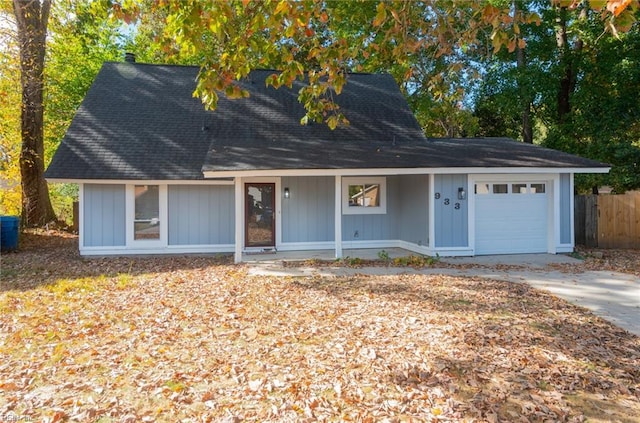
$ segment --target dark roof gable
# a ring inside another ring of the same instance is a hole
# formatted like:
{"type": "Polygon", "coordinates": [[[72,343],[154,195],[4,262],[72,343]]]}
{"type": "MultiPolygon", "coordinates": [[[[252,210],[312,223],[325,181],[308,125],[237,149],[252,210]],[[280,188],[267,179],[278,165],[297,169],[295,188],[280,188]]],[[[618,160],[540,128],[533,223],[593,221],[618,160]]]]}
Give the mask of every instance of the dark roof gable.
{"type": "Polygon", "coordinates": [[[198,67],[153,65],[126,63],[105,63],[86,96],[46,173],[51,179],[101,179],[148,180],[203,179],[203,171],[278,169],[481,167],[606,167],[600,163],[556,151],[503,139],[426,139],[393,78],[384,74],[349,74],[343,93],[334,98],[351,124],[332,131],[324,124],[301,125],[300,120],[306,112],[296,97],[304,82],[296,81],[291,89],[284,87],[277,90],[265,85],[265,79],[275,71],[256,70],[240,84],[251,93],[248,99],[231,100],[221,97],[216,111],[206,111],[198,98],[193,97],[198,67]]]}

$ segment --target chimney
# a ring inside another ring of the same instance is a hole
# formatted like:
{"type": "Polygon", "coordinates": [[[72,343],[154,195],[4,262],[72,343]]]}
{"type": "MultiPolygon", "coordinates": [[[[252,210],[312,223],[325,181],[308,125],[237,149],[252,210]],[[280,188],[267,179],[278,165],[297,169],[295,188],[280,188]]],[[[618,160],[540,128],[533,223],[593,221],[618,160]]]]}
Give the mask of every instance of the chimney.
{"type": "Polygon", "coordinates": [[[125,59],[124,57],[125,62],[131,63],[135,63],[136,61],[135,54],[130,52],[126,52],[125,55],[125,59]]]}

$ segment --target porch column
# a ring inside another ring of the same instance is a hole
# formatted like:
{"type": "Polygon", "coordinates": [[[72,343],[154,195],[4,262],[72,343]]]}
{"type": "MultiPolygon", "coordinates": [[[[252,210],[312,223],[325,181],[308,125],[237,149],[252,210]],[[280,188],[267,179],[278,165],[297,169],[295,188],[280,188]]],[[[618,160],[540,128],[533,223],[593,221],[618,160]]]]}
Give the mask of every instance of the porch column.
{"type": "Polygon", "coordinates": [[[429,183],[428,193],[429,197],[428,204],[428,247],[432,254],[434,254],[435,248],[435,186],[435,180],[436,174],[430,174],[428,183],[429,183]]]}
{"type": "Polygon", "coordinates": [[[243,233],[244,218],[243,207],[243,185],[241,177],[234,177],[235,195],[235,238],[234,261],[236,263],[242,262],[243,233]]]}
{"type": "Polygon", "coordinates": [[[342,200],[342,184],[341,179],[343,178],[339,175],[335,175],[335,215],[334,219],[335,237],[335,258],[342,258],[342,214],[341,210],[342,200]]]}
{"type": "Polygon", "coordinates": [[[557,247],[560,243],[560,174],[554,174],[552,179],[549,184],[551,187],[551,195],[548,194],[547,201],[551,204],[548,204],[548,254],[557,254],[557,247]]]}

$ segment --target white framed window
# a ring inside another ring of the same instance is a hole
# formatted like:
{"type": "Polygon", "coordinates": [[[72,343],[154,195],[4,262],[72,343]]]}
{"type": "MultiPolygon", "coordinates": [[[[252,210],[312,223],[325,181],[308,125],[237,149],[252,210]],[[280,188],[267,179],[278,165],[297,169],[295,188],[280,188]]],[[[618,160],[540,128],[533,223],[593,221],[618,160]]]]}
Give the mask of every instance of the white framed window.
{"type": "Polygon", "coordinates": [[[166,224],[160,220],[160,204],[159,185],[134,185],[134,240],[160,240],[160,225],[166,224]]]}
{"type": "Polygon", "coordinates": [[[346,177],[342,179],[342,214],[386,214],[386,177],[346,177]]]}
{"type": "Polygon", "coordinates": [[[167,185],[151,184],[137,184],[133,185],[127,185],[126,217],[127,223],[127,245],[137,248],[154,248],[166,246],[168,230],[167,195],[167,185]]]}

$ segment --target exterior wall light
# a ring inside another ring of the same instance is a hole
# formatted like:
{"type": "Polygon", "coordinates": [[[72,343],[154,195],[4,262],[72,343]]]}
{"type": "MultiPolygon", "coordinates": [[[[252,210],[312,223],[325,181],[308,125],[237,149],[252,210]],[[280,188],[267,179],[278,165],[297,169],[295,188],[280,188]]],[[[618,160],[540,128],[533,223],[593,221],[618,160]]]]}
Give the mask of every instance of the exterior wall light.
{"type": "Polygon", "coordinates": [[[284,190],[284,197],[285,199],[289,199],[290,197],[290,191],[288,187],[285,187],[284,190]]]}
{"type": "Polygon", "coordinates": [[[466,193],[463,187],[459,187],[458,190],[458,199],[462,200],[466,199],[466,193]]]}

